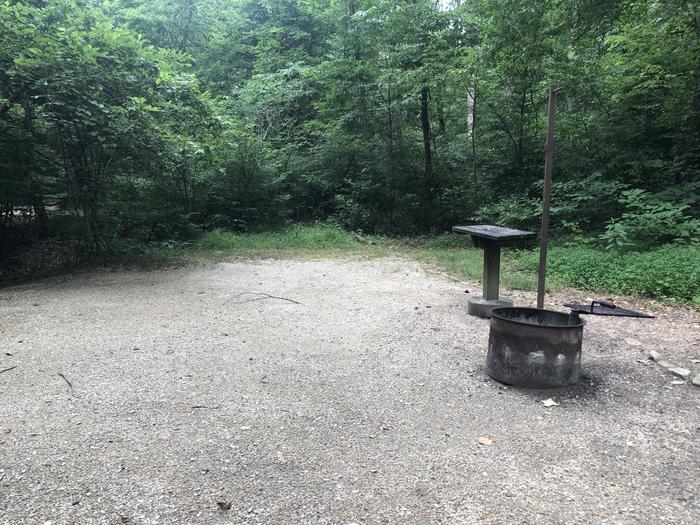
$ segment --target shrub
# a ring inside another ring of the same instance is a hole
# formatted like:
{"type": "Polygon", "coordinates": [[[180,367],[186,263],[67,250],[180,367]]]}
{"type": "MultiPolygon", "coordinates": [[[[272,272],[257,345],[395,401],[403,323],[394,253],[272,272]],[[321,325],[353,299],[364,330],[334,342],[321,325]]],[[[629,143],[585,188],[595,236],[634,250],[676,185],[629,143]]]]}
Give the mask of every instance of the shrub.
{"type": "Polygon", "coordinates": [[[223,230],[215,230],[211,232],[207,232],[201,237],[199,245],[202,249],[224,250],[231,249],[258,249],[267,250],[304,249],[358,249],[361,245],[353,234],[331,226],[323,225],[304,226],[298,225],[284,230],[256,233],[241,234],[223,230]]]}
{"type": "Polygon", "coordinates": [[[656,196],[639,188],[622,192],[620,203],[624,205],[626,210],[619,219],[610,222],[605,233],[601,237],[607,244],[608,250],[621,251],[628,249],[643,250],[666,243],[673,242],[680,244],[692,244],[700,242],[700,220],[686,215],[686,211],[690,208],[690,203],[662,201],[656,196]]]}
{"type": "MultiPolygon", "coordinates": [[[[693,246],[667,245],[658,249],[645,252],[632,252],[621,254],[600,251],[588,248],[553,248],[548,258],[548,276],[554,281],[564,285],[616,293],[693,302],[700,296],[700,249],[693,246]]],[[[515,267],[523,270],[534,271],[537,267],[537,252],[530,252],[519,257],[514,263],[515,267]]]]}

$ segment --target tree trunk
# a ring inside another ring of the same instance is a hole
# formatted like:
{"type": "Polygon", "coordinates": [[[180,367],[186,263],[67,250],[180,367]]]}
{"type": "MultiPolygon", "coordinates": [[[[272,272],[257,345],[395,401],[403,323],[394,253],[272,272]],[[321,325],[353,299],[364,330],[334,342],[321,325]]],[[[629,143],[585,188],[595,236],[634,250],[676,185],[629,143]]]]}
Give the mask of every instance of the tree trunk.
{"type": "Polygon", "coordinates": [[[438,94],[436,106],[438,121],[438,135],[447,143],[446,130],[446,120],[444,112],[443,100],[445,92],[442,82],[438,94]]]}
{"type": "Polygon", "coordinates": [[[518,180],[522,180],[524,169],[524,148],[526,112],[525,113],[527,98],[527,93],[524,89],[521,98],[519,108],[519,124],[518,141],[516,151],[516,171],[518,180]]]}
{"type": "Polygon", "coordinates": [[[427,85],[423,85],[421,89],[421,124],[423,136],[424,156],[424,187],[425,197],[428,203],[432,202],[434,195],[434,185],[433,174],[430,125],[428,109],[429,93],[429,89],[427,85]]]}
{"type": "Polygon", "coordinates": [[[475,135],[477,116],[477,81],[475,78],[473,92],[471,95],[471,123],[470,121],[472,159],[474,194],[476,195],[478,184],[477,162],[476,151],[476,135],[475,135]]]}
{"type": "MultiPolygon", "coordinates": [[[[28,194],[28,201],[33,210],[36,217],[38,226],[37,232],[39,239],[44,239],[48,237],[49,233],[49,218],[43,200],[43,191],[41,183],[34,174],[34,146],[27,144],[24,145],[25,176],[27,181],[29,181],[28,194]]],[[[31,136],[35,133],[33,124],[35,115],[35,107],[27,103],[24,107],[25,116],[23,121],[27,136],[31,136]]]]}
{"type": "Polygon", "coordinates": [[[31,186],[28,198],[30,204],[34,211],[38,225],[37,232],[39,239],[46,239],[49,235],[49,218],[43,201],[43,197],[41,189],[36,181],[34,181],[31,186]]]}
{"type": "Polygon", "coordinates": [[[178,50],[183,52],[187,51],[189,40],[194,8],[191,2],[186,2],[186,5],[183,6],[183,10],[180,21],[178,50]]]}

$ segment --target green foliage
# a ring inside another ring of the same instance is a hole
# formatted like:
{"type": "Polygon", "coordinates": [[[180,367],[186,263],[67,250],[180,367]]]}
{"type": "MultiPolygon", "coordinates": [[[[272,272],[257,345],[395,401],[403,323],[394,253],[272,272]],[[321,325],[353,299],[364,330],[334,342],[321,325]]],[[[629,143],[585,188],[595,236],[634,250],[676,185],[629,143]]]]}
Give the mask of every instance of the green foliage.
{"type": "Polygon", "coordinates": [[[620,202],[626,209],[620,218],[609,223],[605,232],[601,237],[607,244],[607,249],[618,250],[630,249],[641,250],[671,242],[678,244],[697,244],[700,240],[700,220],[685,214],[691,205],[686,203],[676,203],[661,201],[655,196],[644,190],[635,189],[622,192],[620,202]]]}
{"type": "MultiPolygon", "coordinates": [[[[467,278],[477,280],[482,278],[483,268],[483,254],[478,250],[460,250],[440,248],[428,248],[416,250],[416,256],[420,261],[432,264],[458,275],[465,275],[467,278]]],[[[510,286],[509,273],[505,272],[502,277],[504,286],[510,286]]]]}
{"type": "Polygon", "coordinates": [[[551,229],[555,235],[601,240],[618,252],[650,249],[671,242],[685,244],[697,242],[700,213],[700,28],[695,4],[683,1],[582,2],[577,0],[478,0],[466,2],[355,0],[347,2],[283,0],[48,0],[0,3],[0,257],[13,246],[51,237],[77,243],[83,252],[120,251],[124,245],[190,241],[202,231],[225,229],[240,232],[318,221],[374,234],[431,235],[471,220],[534,230],[539,225],[547,88],[559,84],[551,229]]]}
{"type": "Polygon", "coordinates": [[[474,219],[477,222],[522,229],[531,229],[535,227],[541,215],[541,201],[535,198],[530,198],[523,196],[509,196],[487,205],[481,207],[476,213],[474,219]]]}
{"type": "MultiPolygon", "coordinates": [[[[552,250],[548,264],[548,276],[560,284],[629,295],[638,295],[661,299],[673,299],[690,302],[700,294],[700,249],[693,247],[668,246],[646,252],[636,252],[619,255],[586,248],[561,248],[552,250]]],[[[536,253],[519,263],[520,268],[532,271],[536,268],[536,253]]]]}
{"type": "Polygon", "coordinates": [[[3,50],[11,52],[4,57],[0,88],[5,105],[2,110],[22,107],[22,112],[3,112],[0,128],[8,140],[0,140],[0,157],[14,160],[6,170],[15,178],[25,181],[25,193],[4,196],[5,207],[13,208],[27,201],[38,220],[48,215],[45,200],[51,200],[60,212],[72,210],[82,223],[81,242],[87,251],[109,250],[114,234],[115,213],[126,205],[137,211],[153,205],[145,200],[152,191],[179,200],[185,210],[193,207],[202,178],[198,172],[207,161],[205,143],[209,117],[206,97],[200,92],[195,78],[183,70],[187,67],[179,55],[148,46],[142,38],[125,27],[116,25],[98,8],[86,7],[76,2],[48,1],[43,8],[7,3],[0,4],[0,19],[3,23],[3,50]],[[22,140],[21,157],[14,154],[18,137],[22,140]]]}
{"type": "Polygon", "coordinates": [[[360,250],[366,246],[354,235],[343,230],[331,226],[319,225],[311,226],[297,225],[283,230],[257,233],[238,234],[223,230],[217,230],[205,233],[199,241],[199,247],[205,250],[344,250],[360,250]]]}
{"type": "MultiPolygon", "coordinates": [[[[470,279],[481,280],[483,275],[483,251],[479,249],[472,249],[468,236],[456,235],[444,235],[431,239],[418,241],[408,249],[409,255],[416,258],[420,261],[432,264],[458,275],[463,275],[470,279]]],[[[536,288],[536,264],[534,269],[523,264],[520,259],[529,257],[532,252],[507,251],[502,261],[501,282],[504,287],[519,290],[532,290],[536,288]]],[[[479,290],[470,290],[471,293],[479,294],[479,290]]]]}
{"type": "MultiPolygon", "coordinates": [[[[617,254],[590,248],[574,247],[553,247],[548,254],[547,287],[578,287],[596,292],[648,297],[660,300],[672,300],[695,305],[700,294],[700,247],[668,245],[651,251],[617,254]]],[[[412,252],[418,259],[435,264],[452,272],[476,280],[481,280],[483,270],[482,251],[461,246],[455,248],[439,239],[424,244],[412,252]]],[[[539,255],[538,250],[508,251],[504,253],[501,272],[503,285],[512,289],[536,290],[539,255]]]]}
{"type": "Polygon", "coordinates": [[[467,249],[471,247],[471,239],[465,235],[458,235],[451,233],[447,233],[435,237],[429,238],[426,240],[417,240],[420,246],[426,249],[467,249]]]}

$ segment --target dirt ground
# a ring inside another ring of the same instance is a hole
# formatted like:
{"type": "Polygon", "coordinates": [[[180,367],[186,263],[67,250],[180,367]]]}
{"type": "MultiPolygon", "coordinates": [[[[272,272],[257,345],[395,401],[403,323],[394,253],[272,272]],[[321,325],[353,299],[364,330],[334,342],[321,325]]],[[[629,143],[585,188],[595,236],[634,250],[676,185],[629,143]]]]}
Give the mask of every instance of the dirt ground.
{"type": "MultiPolygon", "coordinates": [[[[584,332],[583,380],[573,388],[551,391],[530,391],[504,387],[484,374],[489,322],[466,315],[467,290],[477,292],[478,284],[457,282],[402,259],[368,261],[265,261],[235,262],[152,272],[101,272],[58,278],[0,291],[0,517],[2,524],[335,524],[698,523],[700,388],[681,383],[646,358],[653,349],[680,365],[700,373],[700,314],[666,306],[655,320],[591,318],[584,332]],[[541,402],[549,397],[560,405],[548,408],[541,402]]],[[[549,296],[555,309],[577,293],[549,296]]],[[[516,293],[517,304],[532,305],[532,293],[516,293]]]]}

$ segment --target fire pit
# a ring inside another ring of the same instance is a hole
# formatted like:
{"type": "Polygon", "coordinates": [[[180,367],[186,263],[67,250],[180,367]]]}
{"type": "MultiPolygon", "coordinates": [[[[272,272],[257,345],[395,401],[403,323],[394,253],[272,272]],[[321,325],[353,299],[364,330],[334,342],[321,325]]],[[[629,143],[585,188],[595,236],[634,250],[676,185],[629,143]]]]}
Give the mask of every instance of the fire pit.
{"type": "Polygon", "coordinates": [[[569,314],[541,309],[516,307],[492,309],[487,360],[487,373],[496,380],[514,386],[528,388],[558,388],[575,384],[579,378],[584,321],[578,314],[585,314],[650,318],[651,316],[620,308],[609,302],[595,301],[589,306],[566,304],[573,311],[569,314]]]}

